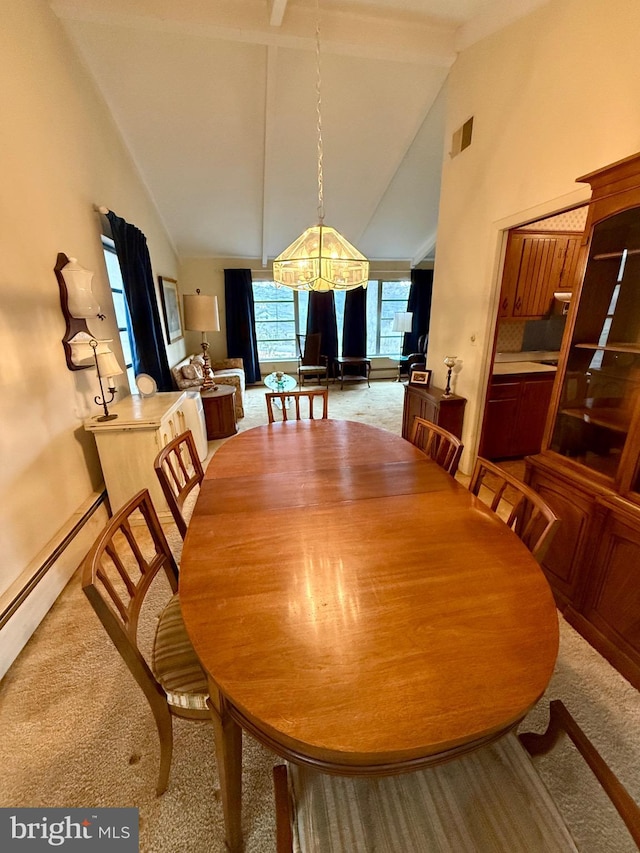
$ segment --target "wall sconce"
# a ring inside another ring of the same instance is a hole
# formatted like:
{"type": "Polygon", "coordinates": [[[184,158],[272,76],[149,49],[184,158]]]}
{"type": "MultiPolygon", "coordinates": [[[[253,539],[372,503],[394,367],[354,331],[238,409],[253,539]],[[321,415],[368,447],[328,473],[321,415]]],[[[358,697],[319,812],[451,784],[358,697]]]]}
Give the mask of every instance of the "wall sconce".
{"type": "Polygon", "coordinates": [[[91,366],[91,355],[82,346],[88,345],[94,336],[88,328],[86,320],[92,317],[105,318],[104,314],[100,313],[100,307],[92,294],[91,283],[94,273],[81,266],[75,258],[69,258],[63,253],[59,253],[54,270],[59,285],[61,306],[66,323],[65,335],[62,340],[68,368],[72,370],[86,369],[91,366]]]}
{"type": "Polygon", "coordinates": [[[104,415],[95,418],[100,422],[116,419],[119,415],[108,412],[108,404],[113,402],[117,390],[113,377],[123,373],[114,354],[107,345],[110,341],[99,341],[92,339],[89,343],[92,351],[101,393],[93,399],[95,403],[103,407],[104,415]],[[106,381],[110,399],[106,398],[103,382],[103,378],[106,381]]]}
{"type": "Polygon", "coordinates": [[[213,390],[217,388],[210,366],[208,351],[210,346],[206,336],[206,331],[220,331],[220,327],[217,296],[209,296],[201,295],[200,289],[196,289],[196,294],[185,294],[183,298],[185,328],[194,331],[200,331],[202,335],[201,345],[203,352],[203,368],[204,380],[201,391],[213,390]]]}

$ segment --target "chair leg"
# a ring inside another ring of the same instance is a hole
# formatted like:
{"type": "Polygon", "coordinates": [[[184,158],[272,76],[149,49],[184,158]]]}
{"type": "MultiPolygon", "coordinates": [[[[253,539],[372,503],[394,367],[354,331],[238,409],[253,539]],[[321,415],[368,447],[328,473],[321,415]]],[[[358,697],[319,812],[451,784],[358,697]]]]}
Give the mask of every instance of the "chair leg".
{"type": "Polygon", "coordinates": [[[158,732],[160,744],[160,764],[158,780],[156,791],[157,796],[162,795],[167,789],[170,773],[172,758],[173,741],[172,726],[172,717],[170,713],[166,701],[164,704],[151,702],[151,708],[153,712],[158,732]]]}
{"type": "Polygon", "coordinates": [[[289,797],[287,777],[287,769],[285,765],[276,765],[273,769],[274,788],[276,812],[276,847],[277,853],[292,853],[293,848],[291,803],[289,797]]]}
{"type": "Polygon", "coordinates": [[[520,741],[531,755],[540,755],[549,751],[563,732],[567,734],[594,774],[625,824],[636,844],[640,847],[640,808],[607,765],[604,760],[561,701],[554,700],[550,702],[550,718],[547,730],[543,734],[523,733],[519,735],[520,741]]]}

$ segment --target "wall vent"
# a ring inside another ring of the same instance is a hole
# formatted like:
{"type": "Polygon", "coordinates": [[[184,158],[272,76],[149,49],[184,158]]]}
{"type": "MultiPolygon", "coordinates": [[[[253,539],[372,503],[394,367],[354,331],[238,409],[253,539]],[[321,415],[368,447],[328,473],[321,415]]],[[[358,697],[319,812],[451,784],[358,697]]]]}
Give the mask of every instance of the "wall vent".
{"type": "Polygon", "coordinates": [[[464,150],[470,146],[472,138],[473,122],[473,117],[471,117],[458,129],[453,134],[450,156],[454,158],[464,150]]]}

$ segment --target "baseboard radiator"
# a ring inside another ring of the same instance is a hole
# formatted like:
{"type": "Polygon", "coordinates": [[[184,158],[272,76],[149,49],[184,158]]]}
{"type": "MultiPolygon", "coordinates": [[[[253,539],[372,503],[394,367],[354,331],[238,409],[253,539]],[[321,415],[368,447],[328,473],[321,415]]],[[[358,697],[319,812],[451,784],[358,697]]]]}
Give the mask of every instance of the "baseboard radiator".
{"type": "Polygon", "coordinates": [[[46,545],[21,574],[0,597],[0,679],[4,676],[74,573],[108,519],[108,502],[106,490],[91,496],[46,545]]]}

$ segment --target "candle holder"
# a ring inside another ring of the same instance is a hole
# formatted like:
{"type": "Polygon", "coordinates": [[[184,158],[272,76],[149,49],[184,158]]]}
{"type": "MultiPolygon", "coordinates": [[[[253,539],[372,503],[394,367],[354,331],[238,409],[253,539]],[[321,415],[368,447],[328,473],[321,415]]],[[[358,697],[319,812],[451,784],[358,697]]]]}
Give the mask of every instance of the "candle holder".
{"type": "Polygon", "coordinates": [[[447,378],[446,387],[444,393],[445,396],[450,396],[452,392],[451,391],[451,380],[452,370],[456,363],[457,356],[448,356],[444,358],[444,363],[447,367],[447,378]]]}

